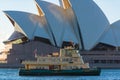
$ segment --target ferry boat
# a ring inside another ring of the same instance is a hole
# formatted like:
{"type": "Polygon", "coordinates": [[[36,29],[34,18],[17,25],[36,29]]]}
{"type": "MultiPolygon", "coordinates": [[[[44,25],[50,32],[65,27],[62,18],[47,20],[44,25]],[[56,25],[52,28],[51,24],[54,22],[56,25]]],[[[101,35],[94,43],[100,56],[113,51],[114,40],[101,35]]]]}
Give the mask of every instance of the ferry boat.
{"type": "Polygon", "coordinates": [[[62,49],[61,48],[59,53],[53,53],[46,56],[35,55],[36,61],[22,61],[22,64],[24,64],[25,68],[21,68],[19,71],[19,75],[22,76],[48,76],[46,75],[53,76],[81,76],[79,75],[84,76],[99,76],[101,71],[99,68],[90,68],[88,63],[84,63],[83,58],[82,60],[82,56],[80,56],[79,50],[77,50],[74,48],[70,46],[71,47],[66,47],[62,49]]]}

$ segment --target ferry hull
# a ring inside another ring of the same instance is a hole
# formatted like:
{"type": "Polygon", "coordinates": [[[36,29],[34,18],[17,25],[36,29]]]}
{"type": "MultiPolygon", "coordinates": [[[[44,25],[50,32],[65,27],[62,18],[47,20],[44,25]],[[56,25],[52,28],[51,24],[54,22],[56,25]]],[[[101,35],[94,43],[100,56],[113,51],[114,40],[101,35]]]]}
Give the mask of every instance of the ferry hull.
{"type": "Polygon", "coordinates": [[[48,70],[34,69],[27,70],[25,69],[20,69],[19,74],[21,76],[99,76],[101,72],[101,70],[99,69],[83,69],[69,70],[48,70]]]}

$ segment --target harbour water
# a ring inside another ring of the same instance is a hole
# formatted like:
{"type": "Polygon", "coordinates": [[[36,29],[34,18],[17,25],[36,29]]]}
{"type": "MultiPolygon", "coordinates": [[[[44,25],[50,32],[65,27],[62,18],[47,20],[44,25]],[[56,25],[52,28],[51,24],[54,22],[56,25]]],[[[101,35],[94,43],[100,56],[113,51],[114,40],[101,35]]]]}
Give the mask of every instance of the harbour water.
{"type": "Polygon", "coordinates": [[[0,69],[0,80],[120,80],[120,69],[106,69],[102,70],[101,75],[99,76],[19,76],[18,73],[19,70],[17,69],[0,69]]]}

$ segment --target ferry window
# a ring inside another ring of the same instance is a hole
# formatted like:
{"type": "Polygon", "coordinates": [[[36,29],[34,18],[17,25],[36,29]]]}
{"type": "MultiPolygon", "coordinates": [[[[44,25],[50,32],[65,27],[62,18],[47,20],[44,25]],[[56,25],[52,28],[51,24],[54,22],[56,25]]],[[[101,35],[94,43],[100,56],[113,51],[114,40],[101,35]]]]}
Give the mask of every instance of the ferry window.
{"type": "Polygon", "coordinates": [[[60,62],[60,58],[57,58],[57,62],[60,62]]]}
{"type": "Polygon", "coordinates": [[[72,62],[73,60],[74,59],[70,58],[69,61],[72,62]]]}
{"type": "Polygon", "coordinates": [[[42,60],[45,61],[45,59],[42,60]]]}
{"type": "Polygon", "coordinates": [[[72,56],[72,51],[66,51],[66,55],[65,56],[73,57],[72,56]]]}
{"type": "Polygon", "coordinates": [[[72,59],[67,58],[65,59],[67,62],[71,60],[72,59]]]}
{"type": "Polygon", "coordinates": [[[69,60],[65,58],[63,58],[63,59],[61,60],[65,62],[69,60]]]}
{"type": "Polygon", "coordinates": [[[40,57],[38,60],[39,61],[41,61],[40,57]]]}
{"type": "Polygon", "coordinates": [[[77,58],[73,58],[73,61],[78,61],[78,59],[77,58]]]}

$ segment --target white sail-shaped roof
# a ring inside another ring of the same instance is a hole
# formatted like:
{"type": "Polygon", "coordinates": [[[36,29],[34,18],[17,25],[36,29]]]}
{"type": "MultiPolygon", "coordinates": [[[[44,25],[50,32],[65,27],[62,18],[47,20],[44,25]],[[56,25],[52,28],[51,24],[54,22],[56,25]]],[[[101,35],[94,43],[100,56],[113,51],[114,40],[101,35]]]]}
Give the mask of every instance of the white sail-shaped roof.
{"type": "Polygon", "coordinates": [[[100,42],[111,45],[116,47],[120,46],[120,20],[116,21],[115,23],[111,24],[109,29],[101,38],[100,42]]]}
{"type": "Polygon", "coordinates": [[[59,7],[59,6],[48,2],[37,0],[36,1],[39,6],[40,6],[44,13],[47,21],[48,21],[49,25],[51,28],[55,38],[57,45],[57,46],[61,47],[63,41],[68,41],[69,40],[70,41],[77,42],[77,38],[76,40],[75,35],[73,32],[69,32],[70,31],[72,31],[72,26],[71,28],[72,24],[71,26],[66,19],[67,14],[66,13],[63,8],[59,7]],[[69,33],[69,35],[72,35],[70,36],[66,36],[68,35],[65,33],[69,33]],[[67,28],[68,30],[68,32],[67,32],[66,31],[67,28]],[[70,37],[72,38],[69,38],[70,37]]]}
{"type": "Polygon", "coordinates": [[[24,12],[16,11],[5,11],[6,15],[10,17],[8,18],[12,18],[10,19],[13,20],[16,25],[17,23],[17,27],[15,24],[14,26],[16,30],[17,28],[17,32],[18,31],[25,34],[29,39],[33,39],[35,37],[33,36],[43,37],[49,39],[50,39],[50,38],[46,31],[45,30],[46,25],[45,21],[43,21],[41,17],[33,14],[24,12]]]}
{"type": "Polygon", "coordinates": [[[95,46],[98,42],[99,39],[104,32],[109,26],[109,23],[105,16],[98,6],[92,1],[94,0],[69,0],[72,6],[72,8],[75,14],[78,21],[78,22],[80,29],[80,30],[82,37],[83,41],[82,39],[84,46],[85,50],[89,50],[95,46]]]}

